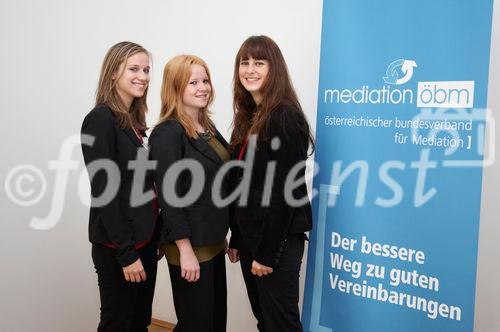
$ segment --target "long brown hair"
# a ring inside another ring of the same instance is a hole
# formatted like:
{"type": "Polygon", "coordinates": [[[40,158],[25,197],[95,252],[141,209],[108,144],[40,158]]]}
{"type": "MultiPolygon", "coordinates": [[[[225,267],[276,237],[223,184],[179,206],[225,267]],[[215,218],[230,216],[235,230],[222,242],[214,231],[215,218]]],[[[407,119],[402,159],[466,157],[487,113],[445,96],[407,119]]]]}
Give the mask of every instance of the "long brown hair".
{"type": "Polygon", "coordinates": [[[267,126],[270,114],[275,109],[279,106],[285,106],[289,109],[298,113],[304,120],[299,125],[303,131],[307,133],[311,145],[314,146],[314,142],[297,96],[292,84],[284,58],[277,44],[269,37],[263,35],[259,36],[252,36],[245,40],[237,53],[234,65],[233,84],[233,109],[235,114],[233,124],[233,131],[231,137],[231,147],[242,143],[249,134],[258,134],[260,139],[267,139],[267,126]],[[269,69],[267,77],[263,83],[260,91],[262,98],[259,105],[256,104],[251,94],[244,87],[239,78],[239,69],[240,61],[249,59],[250,57],[260,60],[267,60],[269,64],[269,69]]]}
{"type": "Polygon", "coordinates": [[[106,54],[102,64],[98,85],[96,92],[96,105],[105,104],[114,112],[118,124],[120,128],[128,128],[137,127],[141,129],[146,129],[145,113],[148,111],[146,102],[148,89],[147,87],[142,97],[134,98],[129,110],[124,104],[116,89],[117,79],[113,79],[114,74],[119,78],[123,72],[118,73],[121,64],[125,64],[130,57],[138,53],[144,53],[150,57],[149,53],[144,47],[132,42],[124,41],[116,44],[111,47],[106,54]]]}
{"type": "Polygon", "coordinates": [[[195,127],[186,111],[183,102],[183,94],[189,82],[191,74],[191,66],[196,64],[201,66],[205,69],[211,86],[211,90],[208,102],[206,108],[200,109],[199,116],[200,124],[206,129],[215,135],[215,129],[210,117],[209,106],[212,102],[214,97],[214,91],[209,70],[207,64],[199,57],[192,55],[178,55],[173,58],[164,66],[163,79],[161,90],[161,108],[160,112],[159,123],[174,118],[181,124],[186,131],[187,135],[192,138],[197,138],[198,134],[195,127]]]}

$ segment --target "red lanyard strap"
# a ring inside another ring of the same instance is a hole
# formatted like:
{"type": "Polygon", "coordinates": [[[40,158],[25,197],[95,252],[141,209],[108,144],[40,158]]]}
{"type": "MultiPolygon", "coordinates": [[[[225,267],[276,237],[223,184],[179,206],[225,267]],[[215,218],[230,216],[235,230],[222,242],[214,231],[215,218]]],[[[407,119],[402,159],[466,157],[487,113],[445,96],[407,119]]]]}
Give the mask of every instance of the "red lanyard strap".
{"type": "Polygon", "coordinates": [[[134,127],[133,129],[135,134],[136,134],[136,136],[141,143],[142,144],[144,144],[144,140],[142,136],[142,132],[137,128],[134,127]]]}
{"type": "Polygon", "coordinates": [[[239,153],[238,160],[242,160],[243,154],[246,148],[248,141],[248,139],[245,139],[245,141],[243,143],[239,153]]]}

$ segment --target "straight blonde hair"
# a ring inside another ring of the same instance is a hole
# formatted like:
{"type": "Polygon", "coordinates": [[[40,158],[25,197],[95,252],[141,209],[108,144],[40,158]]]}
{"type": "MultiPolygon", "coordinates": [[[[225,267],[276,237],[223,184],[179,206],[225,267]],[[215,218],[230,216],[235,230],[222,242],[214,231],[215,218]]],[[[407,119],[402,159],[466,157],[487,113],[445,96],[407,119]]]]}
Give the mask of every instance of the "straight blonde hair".
{"type": "Polygon", "coordinates": [[[136,127],[140,129],[147,129],[145,118],[148,109],[146,102],[148,89],[147,87],[142,97],[134,98],[129,110],[124,104],[116,89],[117,80],[112,77],[118,73],[118,77],[122,75],[123,71],[119,73],[118,72],[122,63],[125,63],[132,56],[138,53],[145,53],[150,59],[150,54],[144,47],[132,42],[125,41],[116,44],[111,47],[106,54],[102,64],[98,85],[96,92],[96,105],[105,104],[114,112],[119,127],[123,129],[136,127]]]}

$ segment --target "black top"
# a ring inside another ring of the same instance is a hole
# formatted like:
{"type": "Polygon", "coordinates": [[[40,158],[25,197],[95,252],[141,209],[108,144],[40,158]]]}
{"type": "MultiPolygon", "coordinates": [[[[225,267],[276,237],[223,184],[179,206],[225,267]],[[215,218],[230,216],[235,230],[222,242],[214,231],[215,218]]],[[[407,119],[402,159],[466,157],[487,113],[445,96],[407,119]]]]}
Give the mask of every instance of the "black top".
{"type": "MultiPolygon", "coordinates": [[[[240,202],[235,202],[234,207],[234,216],[231,220],[231,228],[232,234],[230,247],[238,248],[243,240],[256,261],[267,266],[273,267],[279,262],[281,253],[287,237],[291,234],[299,234],[312,229],[311,205],[307,196],[307,188],[305,182],[298,186],[293,186],[292,196],[298,200],[305,197],[301,205],[295,206],[290,205],[285,198],[285,183],[288,175],[294,166],[302,162],[304,166],[296,171],[294,179],[304,178],[305,174],[305,161],[307,157],[309,142],[308,132],[304,131],[305,118],[302,113],[288,107],[280,106],[272,111],[268,120],[267,137],[259,137],[255,153],[247,205],[242,207],[240,202]],[[272,162],[276,162],[276,170],[272,182],[270,202],[267,206],[263,200],[267,166],[272,162]],[[279,147],[273,144],[273,138],[279,138],[279,147]]],[[[230,184],[232,190],[242,182],[244,171],[240,168],[232,172],[230,184]]],[[[238,145],[232,152],[232,159],[237,159],[242,145],[238,145]]],[[[243,155],[244,161],[249,158],[249,142],[243,155]]]]}
{"type": "Polygon", "coordinates": [[[89,240],[93,243],[99,243],[116,249],[116,256],[121,266],[127,266],[139,259],[137,249],[143,246],[153,238],[158,211],[155,200],[153,176],[152,171],[137,174],[144,176],[144,186],[140,190],[145,193],[149,192],[152,198],[142,203],[139,196],[132,193],[132,187],[134,171],[129,168],[129,162],[137,159],[141,160],[140,165],[145,167],[148,158],[147,151],[143,146],[133,129],[123,129],[119,128],[113,112],[105,105],[99,105],[90,112],[84,119],[81,130],[83,155],[91,181],[92,204],[90,209],[89,224],[89,240]],[[112,183],[117,184],[117,191],[106,204],[102,205],[94,198],[99,198],[106,190],[110,190],[112,183]],[[118,167],[107,173],[103,169],[102,160],[118,167]],[[89,142],[87,138],[94,138],[94,142],[89,142]],[[95,166],[102,163],[96,170],[95,166]]]}
{"type": "MultiPolygon", "coordinates": [[[[193,246],[211,245],[224,241],[228,230],[229,216],[229,206],[217,207],[212,198],[212,187],[217,173],[224,163],[208,142],[201,138],[195,139],[188,137],[182,125],[176,120],[171,119],[157,125],[152,132],[149,141],[151,158],[158,162],[155,174],[155,179],[157,184],[163,224],[160,236],[160,244],[170,243],[178,239],[189,238],[193,246]],[[196,190],[200,188],[199,195],[189,202],[184,197],[196,194],[196,190]],[[196,169],[194,175],[184,168],[194,164],[196,169]],[[203,172],[203,178],[199,176],[203,172]]],[[[228,144],[218,131],[215,136],[226,148],[228,144]]],[[[226,197],[226,186],[221,186],[221,197],[226,197]]]]}

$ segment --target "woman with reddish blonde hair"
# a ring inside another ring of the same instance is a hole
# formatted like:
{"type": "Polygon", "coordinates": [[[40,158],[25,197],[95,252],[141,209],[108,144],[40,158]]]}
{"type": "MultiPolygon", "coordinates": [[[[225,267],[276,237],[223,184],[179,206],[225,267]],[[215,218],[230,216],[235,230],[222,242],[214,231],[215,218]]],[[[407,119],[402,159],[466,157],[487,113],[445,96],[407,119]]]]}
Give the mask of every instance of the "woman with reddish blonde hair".
{"type": "Polygon", "coordinates": [[[208,68],[203,59],[190,55],[181,55],[173,58],[165,66],[161,91],[162,104],[159,123],[152,132],[150,142],[152,159],[158,162],[155,177],[159,192],[161,211],[164,223],[161,230],[160,241],[161,248],[167,259],[170,275],[175,309],[178,320],[174,332],[221,332],[226,330],[226,297],[225,238],[228,230],[229,208],[216,206],[212,198],[212,186],[217,173],[229,157],[227,143],[210,119],[208,108],[213,99],[214,93],[208,68]],[[196,164],[198,172],[189,172],[181,167],[196,164]],[[195,188],[201,189],[193,198],[190,192],[196,192],[195,188]],[[171,181],[176,174],[178,178],[171,181]]]}

